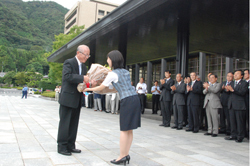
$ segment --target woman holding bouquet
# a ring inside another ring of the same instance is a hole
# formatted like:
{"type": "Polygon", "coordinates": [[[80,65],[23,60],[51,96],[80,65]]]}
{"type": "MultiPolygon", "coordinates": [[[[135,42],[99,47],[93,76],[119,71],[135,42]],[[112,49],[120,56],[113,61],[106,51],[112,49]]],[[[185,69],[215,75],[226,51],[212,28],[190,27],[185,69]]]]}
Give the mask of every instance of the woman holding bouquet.
{"type": "MultiPolygon", "coordinates": [[[[117,50],[112,50],[114,51],[109,52],[107,56],[107,62],[112,69],[113,67],[113,72],[109,72],[107,76],[101,85],[93,88],[87,88],[83,91],[100,91],[107,87],[112,83],[115,88],[118,92],[120,96],[120,152],[120,156],[116,159],[112,160],[111,163],[116,164],[122,164],[126,165],[127,161],[129,163],[130,158],[129,153],[133,138],[133,130],[141,126],[141,109],[139,97],[131,85],[130,75],[129,71],[123,69],[124,61],[122,54],[117,50]]],[[[92,82],[92,85],[96,85],[96,82],[92,82]]]]}

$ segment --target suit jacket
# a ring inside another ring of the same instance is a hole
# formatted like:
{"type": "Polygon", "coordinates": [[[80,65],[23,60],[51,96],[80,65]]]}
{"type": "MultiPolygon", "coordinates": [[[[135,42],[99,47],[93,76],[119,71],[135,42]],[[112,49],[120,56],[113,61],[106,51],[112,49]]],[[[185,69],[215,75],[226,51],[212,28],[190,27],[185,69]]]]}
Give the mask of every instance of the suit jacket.
{"type": "Polygon", "coordinates": [[[221,89],[221,84],[219,83],[214,83],[213,87],[211,84],[208,89],[204,89],[203,91],[204,92],[202,93],[206,95],[204,100],[204,104],[203,108],[207,108],[206,107],[209,101],[211,104],[212,108],[222,108],[222,106],[220,101],[220,97],[219,97],[221,89]]]}
{"type": "Polygon", "coordinates": [[[246,110],[246,106],[245,97],[247,96],[245,96],[248,90],[248,85],[246,81],[242,80],[240,80],[240,81],[234,88],[234,83],[231,85],[233,85],[232,87],[234,90],[234,92],[230,93],[229,99],[228,102],[228,109],[239,110],[246,110]]]}
{"type": "Polygon", "coordinates": [[[78,92],[77,87],[77,86],[79,83],[83,83],[84,80],[83,75],[86,75],[87,69],[85,65],[83,63],[81,69],[82,67],[81,75],[79,75],[79,68],[78,63],[75,56],[74,58],[68,59],[64,62],[62,76],[62,83],[61,94],[59,100],[59,102],[61,105],[73,108],[77,108],[79,107],[79,103],[81,103],[82,99],[83,93],[78,92]]]}
{"type": "Polygon", "coordinates": [[[183,82],[181,82],[180,85],[177,86],[178,83],[175,84],[176,88],[176,89],[175,91],[171,91],[171,92],[173,95],[173,105],[185,105],[185,98],[186,84],[183,82]]]}
{"type": "MultiPolygon", "coordinates": [[[[198,106],[200,105],[200,95],[202,95],[202,83],[203,82],[199,81],[196,80],[193,86],[193,90],[188,92],[187,93],[187,89],[185,92],[187,96],[187,105],[191,105],[190,104],[198,106]]],[[[191,83],[193,82],[191,82],[187,85],[191,86],[191,83]]]]}
{"type": "Polygon", "coordinates": [[[248,86],[248,90],[247,90],[245,99],[246,105],[247,110],[249,110],[249,94],[250,88],[249,90],[250,84],[250,80],[248,83],[246,80],[246,82],[248,86]]]}
{"type": "MultiPolygon", "coordinates": [[[[221,90],[221,98],[220,96],[221,103],[223,107],[227,107],[228,105],[228,100],[231,92],[230,91],[226,91],[225,89],[223,90],[221,90]]],[[[227,82],[228,81],[224,81],[221,85],[222,87],[224,85],[225,87],[227,82]]],[[[235,81],[231,81],[229,85],[231,85],[233,88],[233,82],[235,81]]]]}
{"type": "Polygon", "coordinates": [[[162,85],[160,87],[161,92],[162,90],[160,97],[160,101],[172,101],[171,87],[170,89],[170,87],[174,85],[174,81],[171,77],[167,82],[166,84],[166,82],[162,85]]]}

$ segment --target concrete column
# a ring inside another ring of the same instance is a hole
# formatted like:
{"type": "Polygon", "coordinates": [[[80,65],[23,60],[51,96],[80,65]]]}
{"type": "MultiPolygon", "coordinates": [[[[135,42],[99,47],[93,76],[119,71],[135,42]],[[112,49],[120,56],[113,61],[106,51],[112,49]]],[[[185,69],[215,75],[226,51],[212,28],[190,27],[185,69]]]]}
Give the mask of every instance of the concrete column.
{"type": "Polygon", "coordinates": [[[135,88],[136,86],[139,81],[139,71],[140,67],[139,64],[135,64],[135,83],[134,81],[135,88]]]}
{"type": "Polygon", "coordinates": [[[161,79],[165,78],[165,72],[167,65],[167,61],[165,59],[161,59],[161,79]]]}
{"type": "Polygon", "coordinates": [[[153,73],[152,66],[152,62],[148,61],[147,64],[147,84],[146,82],[147,86],[147,89],[148,93],[151,93],[152,81],[152,71],[153,73]]]}
{"type": "Polygon", "coordinates": [[[202,52],[199,52],[199,74],[202,82],[206,81],[205,80],[205,76],[206,77],[205,75],[206,67],[206,54],[202,52]]]}
{"type": "Polygon", "coordinates": [[[226,69],[225,74],[226,76],[228,72],[233,72],[233,58],[226,57],[226,69]]]}
{"type": "Polygon", "coordinates": [[[124,65],[126,68],[127,56],[127,38],[128,28],[127,24],[124,24],[120,26],[119,33],[119,40],[118,49],[122,54],[124,58],[124,65]]]}

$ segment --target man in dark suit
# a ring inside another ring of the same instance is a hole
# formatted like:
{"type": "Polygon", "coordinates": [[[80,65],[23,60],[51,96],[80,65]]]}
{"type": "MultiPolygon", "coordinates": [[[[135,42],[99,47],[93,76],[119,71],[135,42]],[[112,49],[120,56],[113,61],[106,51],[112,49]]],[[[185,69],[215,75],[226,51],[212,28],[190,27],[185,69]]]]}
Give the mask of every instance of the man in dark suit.
{"type": "Polygon", "coordinates": [[[185,95],[186,85],[183,81],[182,83],[182,76],[180,73],[176,75],[176,81],[177,83],[171,87],[172,91],[170,92],[174,95],[173,98],[173,103],[174,119],[175,125],[171,128],[175,129],[180,130],[183,128],[183,113],[185,105],[185,95]]]}
{"type": "Polygon", "coordinates": [[[191,82],[187,85],[186,89],[187,99],[188,115],[189,123],[189,128],[185,131],[190,132],[188,131],[193,131],[193,133],[198,133],[199,131],[199,114],[200,100],[200,96],[202,93],[202,84],[201,82],[196,80],[196,74],[197,73],[193,72],[191,74],[190,72],[191,82]]]}
{"type": "Polygon", "coordinates": [[[162,92],[160,97],[161,109],[163,119],[163,123],[159,126],[170,127],[171,115],[171,104],[172,98],[171,89],[170,87],[174,85],[174,81],[175,80],[171,79],[171,71],[167,70],[165,72],[165,79],[161,79],[161,84],[160,89],[162,92]]]}
{"type": "Polygon", "coordinates": [[[221,109],[220,110],[220,128],[219,133],[225,133],[226,135],[230,135],[231,130],[230,125],[230,119],[228,107],[228,100],[231,92],[224,88],[228,85],[231,85],[232,87],[233,79],[233,72],[228,72],[227,75],[227,81],[225,81],[222,83],[221,96],[220,98],[221,102],[223,108],[221,109]]]}
{"type": "Polygon", "coordinates": [[[250,88],[249,90],[250,86],[249,71],[249,69],[245,69],[244,72],[244,78],[248,85],[248,88],[245,99],[246,105],[246,127],[247,125],[246,131],[246,135],[249,140],[249,92],[250,88]]]}
{"type": "Polygon", "coordinates": [[[227,87],[226,85],[226,89],[231,92],[229,97],[228,106],[230,116],[231,132],[231,136],[227,137],[224,138],[227,140],[234,140],[239,143],[243,141],[245,134],[245,126],[244,128],[245,123],[246,109],[245,96],[248,90],[248,85],[246,81],[242,80],[244,74],[242,70],[236,70],[234,73],[234,77],[235,81],[233,85],[233,86],[228,85],[227,87]]]}
{"type": "Polygon", "coordinates": [[[59,112],[60,119],[59,124],[57,141],[58,145],[58,153],[65,155],[71,155],[71,153],[79,153],[82,151],[75,148],[75,144],[78,126],[82,98],[83,94],[77,91],[77,86],[79,83],[88,82],[89,80],[88,76],[84,76],[88,70],[84,64],[90,56],[90,51],[88,46],[84,45],[80,45],[77,49],[76,56],[70,59],[68,59],[64,62],[62,76],[62,87],[59,102],[60,105],[59,112]]]}

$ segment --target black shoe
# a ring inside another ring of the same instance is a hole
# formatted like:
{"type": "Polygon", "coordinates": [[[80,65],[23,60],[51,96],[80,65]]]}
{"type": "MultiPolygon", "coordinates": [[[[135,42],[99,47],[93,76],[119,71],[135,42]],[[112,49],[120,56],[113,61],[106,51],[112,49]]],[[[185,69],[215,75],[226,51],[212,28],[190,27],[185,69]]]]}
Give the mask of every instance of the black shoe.
{"type": "Polygon", "coordinates": [[[175,129],[177,130],[182,130],[183,128],[182,127],[178,127],[178,128],[175,129]]]}
{"type": "Polygon", "coordinates": [[[60,150],[62,151],[58,151],[58,153],[63,155],[70,156],[71,154],[71,152],[67,150],[60,150]]]}
{"type": "Polygon", "coordinates": [[[160,124],[159,126],[166,126],[164,124],[160,124]]]}
{"type": "Polygon", "coordinates": [[[228,136],[230,137],[226,137],[223,139],[228,140],[236,140],[236,137],[228,136]]]}
{"type": "Polygon", "coordinates": [[[194,130],[191,129],[187,129],[186,132],[190,132],[194,130]]]}
{"type": "Polygon", "coordinates": [[[217,137],[219,135],[215,134],[212,134],[211,137],[217,137]]]}
{"type": "Polygon", "coordinates": [[[178,127],[174,126],[170,128],[175,129],[178,127]]]}
{"type": "Polygon", "coordinates": [[[244,140],[242,139],[236,139],[235,142],[240,143],[244,140]]]}
{"type": "Polygon", "coordinates": [[[70,152],[75,153],[81,153],[81,150],[79,149],[71,149],[70,152]]]}
{"type": "Polygon", "coordinates": [[[203,135],[213,135],[210,133],[206,133],[203,135]]]}
{"type": "Polygon", "coordinates": [[[128,165],[130,160],[130,155],[127,155],[126,158],[128,162],[128,165]]]}
{"type": "Polygon", "coordinates": [[[200,131],[193,131],[193,133],[198,133],[200,131]]]}
{"type": "Polygon", "coordinates": [[[170,127],[170,125],[166,125],[163,127],[170,127]]]}
{"type": "Polygon", "coordinates": [[[111,113],[105,110],[104,111],[104,112],[109,113],[111,113]]]}
{"type": "MultiPolygon", "coordinates": [[[[122,164],[126,165],[126,161],[128,161],[128,159],[126,155],[125,157],[124,157],[121,159],[117,161],[116,159],[115,159],[111,161],[109,161],[113,164],[114,164],[118,165],[124,163],[122,164]]],[[[130,158],[129,157],[129,159],[130,159],[130,158]]]]}

